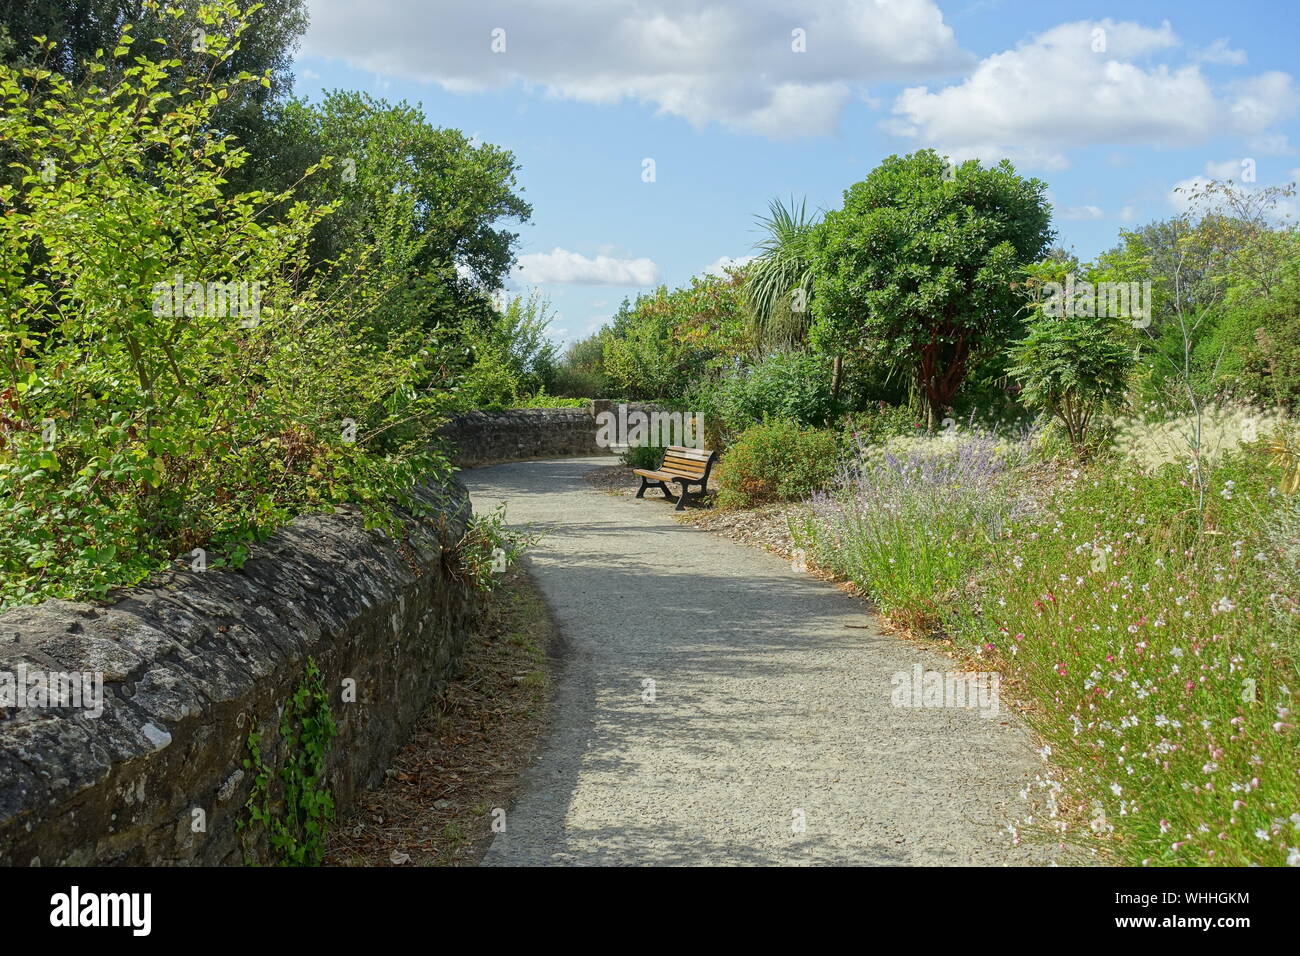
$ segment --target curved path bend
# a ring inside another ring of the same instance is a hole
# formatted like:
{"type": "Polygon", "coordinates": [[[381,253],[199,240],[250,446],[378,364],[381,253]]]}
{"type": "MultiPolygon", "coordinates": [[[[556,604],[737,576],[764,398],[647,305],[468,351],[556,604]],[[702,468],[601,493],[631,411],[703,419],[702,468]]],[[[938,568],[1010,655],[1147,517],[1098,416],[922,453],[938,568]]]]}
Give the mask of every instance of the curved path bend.
{"type": "Polygon", "coordinates": [[[524,561],[552,608],[562,635],[550,734],[522,782],[521,795],[486,855],[484,865],[700,864],[1033,865],[1052,861],[1051,850],[1036,844],[1013,845],[1005,824],[1029,811],[1019,794],[1042,768],[1028,733],[1006,706],[991,720],[975,709],[891,707],[891,677],[915,667],[949,672],[953,662],[878,630],[861,601],[792,567],[785,559],[681,524],[658,491],[643,500],[607,495],[584,482],[583,474],[613,458],[517,462],[461,472],[480,514],[505,501],[510,525],[531,524],[546,534],[524,561]]]}

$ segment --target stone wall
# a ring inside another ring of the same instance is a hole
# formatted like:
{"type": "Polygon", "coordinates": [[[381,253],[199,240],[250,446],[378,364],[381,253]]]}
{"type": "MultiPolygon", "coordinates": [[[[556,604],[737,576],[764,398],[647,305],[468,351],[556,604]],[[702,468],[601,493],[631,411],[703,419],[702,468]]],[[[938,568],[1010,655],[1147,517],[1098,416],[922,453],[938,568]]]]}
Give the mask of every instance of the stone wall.
{"type": "Polygon", "coordinates": [[[454,416],[440,432],[454,448],[453,463],[460,467],[473,467],[494,462],[534,458],[594,455],[606,453],[595,444],[596,428],[593,416],[587,408],[539,408],[494,412],[472,411],[454,416]]]}
{"type": "Polygon", "coordinates": [[[106,702],[98,719],[74,709],[0,708],[0,864],[233,864],[266,857],[265,834],[238,835],[235,825],[250,794],[251,776],[243,767],[250,730],[260,731],[265,761],[277,773],[286,753],[277,729],[283,704],[302,683],[308,656],[318,663],[339,732],[330,750],[328,784],[341,813],[359,792],[374,785],[436,692],[454,675],[473,611],[473,591],[457,579],[454,548],[470,515],[467,491],[457,480],[419,493],[441,517],[419,521],[401,543],[364,527],[355,510],[298,519],[253,551],[242,571],[170,572],[101,604],[53,601],[0,614],[0,672],[101,672],[106,702]],[[355,703],[344,702],[342,688],[349,677],[356,682],[355,703]]]}
{"type": "MultiPolygon", "coordinates": [[[[454,416],[440,433],[454,448],[453,463],[460,467],[473,467],[490,463],[522,459],[601,455],[611,454],[611,449],[596,445],[596,415],[605,410],[618,411],[618,405],[608,400],[592,400],[586,407],[523,409],[494,412],[473,411],[454,416]]],[[[626,403],[629,410],[653,411],[657,406],[644,403],[626,403]]]]}

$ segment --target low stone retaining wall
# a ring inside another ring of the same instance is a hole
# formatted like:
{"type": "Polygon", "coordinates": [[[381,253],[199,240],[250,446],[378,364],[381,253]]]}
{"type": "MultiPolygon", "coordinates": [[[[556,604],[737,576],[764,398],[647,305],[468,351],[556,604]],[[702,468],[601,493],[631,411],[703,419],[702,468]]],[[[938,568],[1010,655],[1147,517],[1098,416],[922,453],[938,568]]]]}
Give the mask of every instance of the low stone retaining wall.
{"type": "Polygon", "coordinates": [[[472,467],[495,462],[522,459],[593,455],[607,453],[596,445],[596,429],[593,417],[588,408],[539,408],[494,412],[472,411],[454,416],[441,431],[441,435],[454,447],[453,463],[460,467],[472,467]]]}
{"type": "Polygon", "coordinates": [[[73,708],[0,707],[0,865],[59,864],[231,864],[268,858],[266,835],[255,827],[238,834],[253,776],[244,766],[249,732],[259,730],[265,765],[271,768],[272,797],[288,750],[277,732],[285,703],[302,684],[308,657],[317,663],[338,733],[329,750],[328,785],[341,813],[359,791],[374,785],[432,698],[454,674],[468,633],[475,592],[457,576],[455,548],[470,516],[468,493],[455,480],[419,492],[440,517],[420,520],[402,542],[366,529],[355,510],[298,519],[254,550],[241,571],[169,572],[105,605],[53,601],[0,614],[0,674],[101,673],[104,696],[100,717],[73,708]],[[344,700],[353,681],[355,702],[344,700]]]}
{"type": "MultiPolygon", "coordinates": [[[[454,446],[453,463],[460,467],[472,467],[497,462],[526,459],[611,454],[611,449],[596,445],[597,426],[596,417],[602,411],[618,411],[618,404],[607,400],[592,400],[586,407],[521,409],[496,412],[473,411],[454,416],[441,431],[442,436],[454,446]]],[[[647,403],[624,403],[632,411],[653,411],[658,407],[647,403]]]]}

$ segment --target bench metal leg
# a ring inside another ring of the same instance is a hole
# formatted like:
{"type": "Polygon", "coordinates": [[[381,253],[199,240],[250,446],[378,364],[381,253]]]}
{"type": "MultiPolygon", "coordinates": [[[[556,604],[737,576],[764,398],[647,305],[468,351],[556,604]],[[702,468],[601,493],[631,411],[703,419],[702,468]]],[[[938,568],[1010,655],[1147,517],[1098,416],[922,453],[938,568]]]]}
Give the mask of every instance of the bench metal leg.
{"type": "Polygon", "coordinates": [[[687,483],[683,482],[678,482],[680,494],[677,496],[677,500],[675,508],[676,511],[681,511],[685,510],[685,506],[687,499],[687,483]]]}
{"type": "Polygon", "coordinates": [[[643,499],[645,491],[649,488],[658,488],[663,491],[665,497],[672,499],[674,497],[670,489],[664,481],[652,481],[641,475],[642,484],[635,497],[643,499]]]}

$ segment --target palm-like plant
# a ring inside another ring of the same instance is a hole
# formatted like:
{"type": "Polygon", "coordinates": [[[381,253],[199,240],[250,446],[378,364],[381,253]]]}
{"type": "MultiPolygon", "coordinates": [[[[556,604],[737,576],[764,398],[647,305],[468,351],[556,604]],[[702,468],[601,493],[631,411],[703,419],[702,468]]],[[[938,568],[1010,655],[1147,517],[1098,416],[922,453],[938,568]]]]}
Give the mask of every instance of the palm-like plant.
{"type": "Polygon", "coordinates": [[[769,202],[769,215],[756,217],[766,236],[756,245],[760,255],[749,265],[745,286],[745,298],[753,335],[760,349],[767,347],[784,348],[801,346],[807,338],[813,289],[813,271],[808,247],[810,235],[817,224],[817,216],[808,217],[805,200],[796,206],[792,196],[788,208],[779,198],[769,202]]]}

